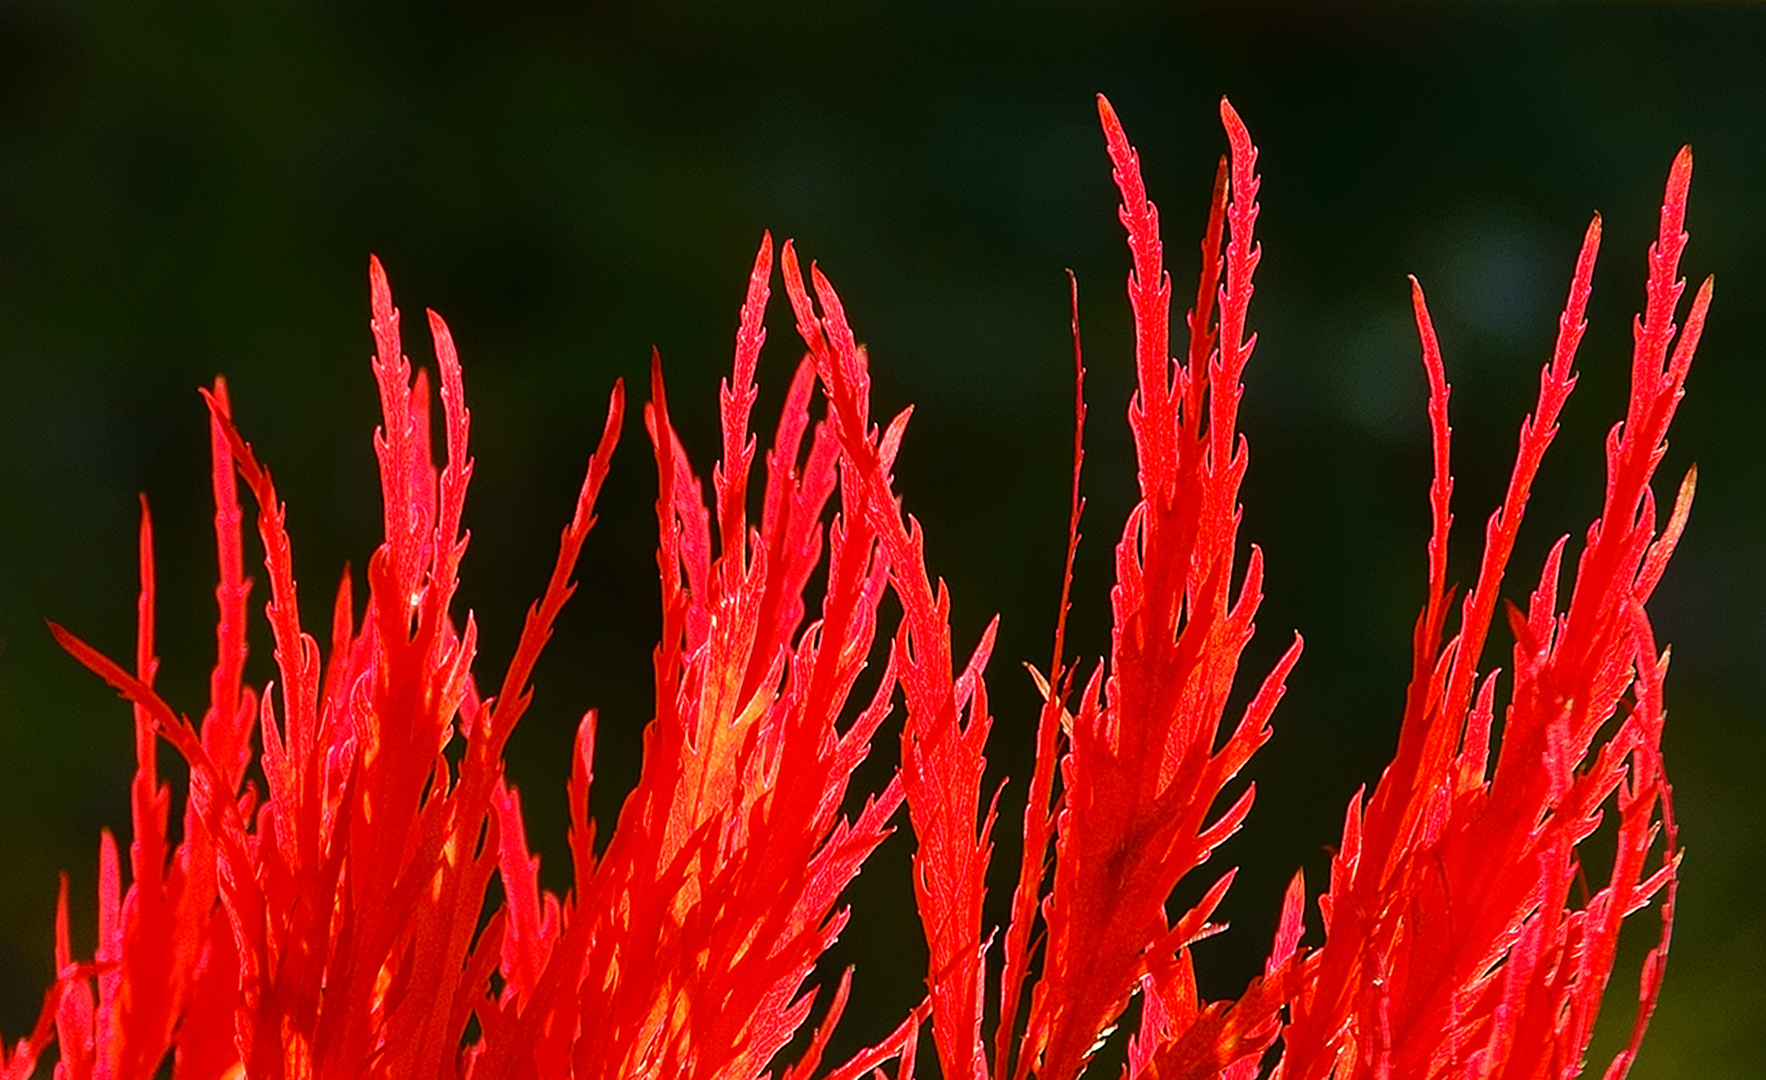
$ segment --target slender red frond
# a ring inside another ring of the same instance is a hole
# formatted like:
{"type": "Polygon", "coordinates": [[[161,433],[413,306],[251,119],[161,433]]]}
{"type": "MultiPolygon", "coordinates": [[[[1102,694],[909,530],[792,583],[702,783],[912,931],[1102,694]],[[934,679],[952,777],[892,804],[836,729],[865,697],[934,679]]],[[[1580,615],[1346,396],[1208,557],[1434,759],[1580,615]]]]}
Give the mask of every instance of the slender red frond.
{"type": "Polygon", "coordinates": [[[1328,894],[1320,900],[1328,935],[1295,1002],[1280,1073],[1288,1079],[1365,1076],[1578,1076],[1613,965],[1622,920],[1662,895],[1663,933],[1643,968],[1639,1012],[1630,1046],[1609,1066],[1609,1076],[1626,1072],[1659,987],[1679,855],[1660,751],[1664,654],[1658,654],[1644,606],[1684,522],[1691,495],[1690,476],[1664,531],[1657,532],[1650,482],[1710,299],[1708,280],[1695,299],[1676,346],[1673,322],[1690,156],[1682,151],[1670,174],[1658,241],[1651,251],[1646,312],[1638,322],[1628,417],[1607,439],[1607,497],[1576,561],[1568,605],[1559,604],[1558,584],[1568,537],[1554,545],[1524,610],[1509,606],[1514,664],[1493,768],[1489,760],[1499,703],[1495,673],[1480,671],[1480,658],[1533,481],[1570,391],[1600,233],[1598,217],[1589,227],[1534,412],[1522,425],[1516,463],[1503,503],[1488,521],[1477,582],[1462,604],[1457,632],[1446,640],[1445,564],[1448,527],[1447,392],[1438,345],[1420,287],[1412,287],[1431,395],[1435,453],[1428,602],[1417,624],[1412,677],[1397,753],[1366,806],[1354,799],[1328,894]],[[1603,886],[1578,898],[1576,886],[1587,870],[1579,850],[1611,813],[1617,850],[1603,886]]]}
{"type": "MultiPolygon", "coordinates": [[[[1239,488],[1247,458],[1235,428],[1241,375],[1255,341],[1245,330],[1252,275],[1260,254],[1252,235],[1257,209],[1256,152],[1235,112],[1221,103],[1231,149],[1229,180],[1218,184],[1203,249],[1203,284],[1189,322],[1187,362],[1169,355],[1169,280],[1163,268],[1156,210],[1145,195],[1138,160],[1108,102],[1100,98],[1100,112],[1119,190],[1133,264],[1128,288],[1136,322],[1138,389],[1128,415],[1139,459],[1141,498],[1117,547],[1112,652],[1101,701],[1088,693],[1071,722],[1071,742],[1062,762],[1063,791],[1053,888],[1047,903],[1048,947],[1016,1076],[1075,1077],[1145,975],[1170,968],[1206,920],[1211,901],[1172,924],[1164,908],[1178,882],[1207,858],[1249,811],[1250,790],[1218,817],[1214,806],[1223,789],[1270,734],[1266,722],[1299,649],[1297,640],[1235,726],[1222,732],[1225,707],[1260,596],[1261,556],[1253,546],[1235,595],[1239,488]],[[1210,322],[1210,299],[1219,284],[1218,322],[1210,322]]],[[[1175,1018],[1194,1018],[1194,995],[1168,1005],[1175,1018]]]]}

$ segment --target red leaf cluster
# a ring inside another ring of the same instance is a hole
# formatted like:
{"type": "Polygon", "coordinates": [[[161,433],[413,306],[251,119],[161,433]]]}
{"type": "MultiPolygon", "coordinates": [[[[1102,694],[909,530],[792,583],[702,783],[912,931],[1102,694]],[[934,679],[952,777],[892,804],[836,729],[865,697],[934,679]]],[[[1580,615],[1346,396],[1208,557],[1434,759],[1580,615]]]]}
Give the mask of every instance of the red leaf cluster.
{"type": "Polygon", "coordinates": [[[848,971],[794,1065],[778,1060],[812,1015],[815,966],[850,918],[839,899],[905,802],[915,841],[912,885],[929,952],[926,998],[886,1040],[828,1073],[911,1076],[925,1019],[945,1078],[1071,1080],[1140,997],[1124,1074],[1149,1077],[1576,1076],[1582,1069],[1624,918],[1658,901],[1662,939],[1644,963],[1633,1035],[1607,1072],[1628,1069],[1661,982],[1679,854],[1660,749],[1664,670],[1645,608],[1688,515],[1691,476],[1659,529],[1650,485],[1711,297],[1708,280],[1675,330],[1690,154],[1673,164],[1636,338],[1629,410],[1608,437],[1606,497],[1559,600],[1568,537],[1553,547],[1523,610],[1509,604],[1512,673],[1479,668],[1530,489],[1570,389],[1600,230],[1592,223],[1503,504],[1488,520],[1478,577],[1450,625],[1448,383],[1420,287],[1413,288],[1434,432],[1428,582],[1397,753],[1372,794],[1352,798],[1319,912],[1323,940],[1303,947],[1306,887],[1294,878],[1265,971],[1234,1001],[1202,1001],[1191,962],[1233,875],[1217,875],[1196,905],[1173,912],[1173,893],[1246,818],[1254,789],[1227,790],[1260,746],[1301,645],[1297,638],[1235,717],[1226,714],[1261,594],[1262,554],[1237,539],[1247,444],[1236,429],[1258,248],[1256,148],[1231,106],[1183,352],[1174,358],[1158,216],[1115,112],[1099,100],[1131,255],[1137,390],[1129,410],[1141,496],[1116,545],[1110,658],[1083,675],[1065,659],[1064,629],[1080,515],[1084,372],[1075,319],[1076,421],[1068,564],[1023,821],[1024,847],[1003,935],[983,924],[998,793],[984,800],[991,625],[960,666],[950,630],[951,593],[928,572],[921,526],[905,513],[891,473],[909,413],[878,426],[870,414],[868,363],[831,284],[784,245],[781,272],[804,349],[751,499],[757,440],[750,429],[774,251],[764,239],[748,283],[708,496],[671,424],[659,361],[643,416],[655,456],[663,626],[641,776],[603,846],[587,813],[596,717],[582,718],[569,786],[571,885],[562,897],[542,890],[502,751],[529,702],[531,671],[565,601],[622,425],[623,391],[617,384],[552,574],[494,696],[474,680],[475,621],[454,614],[471,459],[461,370],[446,324],[431,312],[445,444],[435,464],[428,376],[411,372],[384,272],[370,265],[385,539],[368,562],[362,617],[346,572],[323,650],[300,615],[284,508],[215,383],[210,402],[219,579],[216,665],[201,718],[179,714],[155,692],[153,537],[144,501],[136,660],[124,668],[57,626],[57,639],[132,704],[137,756],[127,877],[110,834],[101,840],[97,946],[90,960],[72,956],[63,881],[53,985],[37,1028],[0,1062],[0,1076],[27,1077],[53,1042],[56,1077],[302,1078],[815,1076],[851,985],[848,971]],[[277,681],[260,689],[245,683],[247,595],[238,479],[256,502],[277,681]],[[900,695],[900,771],[880,792],[848,790],[900,695]],[[154,756],[162,738],[191,766],[179,841],[154,756]],[[1615,857],[1592,894],[1580,846],[1611,816],[1615,857]],[[857,693],[890,594],[901,607],[874,690],[857,693]]]}

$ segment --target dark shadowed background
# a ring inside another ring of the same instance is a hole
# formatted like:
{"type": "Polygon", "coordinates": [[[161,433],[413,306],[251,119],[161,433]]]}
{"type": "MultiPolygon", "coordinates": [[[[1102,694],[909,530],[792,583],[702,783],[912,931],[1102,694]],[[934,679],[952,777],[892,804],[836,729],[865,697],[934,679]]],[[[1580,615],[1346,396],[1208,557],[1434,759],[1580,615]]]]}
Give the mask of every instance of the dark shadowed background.
{"type": "MultiPolygon", "coordinates": [[[[137,491],[153,501],[160,550],[162,688],[177,707],[200,710],[213,646],[213,563],[201,384],[226,373],[240,422],[287,498],[307,620],[317,626],[345,561],[360,569],[378,537],[365,260],[386,262],[416,362],[428,362],[423,306],[447,316],[464,357],[477,463],[461,601],[482,627],[481,679],[506,663],[526,602],[540,591],[615,376],[640,392],[652,344],[661,348],[679,427],[702,473],[712,463],[715,382],[726,368],[745,275],[763,228],[792,238],[832,276],[873,359],[877,411],[917,405],[897,477],[954,597],[960,651],[998,611],[993,760],[1009,776],[997,864],[1011,859],[1036,701],[1020,661],[1046,662],[1063,546],[1071,400],[1066,266],[1079,275],[1093,409],[1074,643],[1089,658],[1106,650],[1108,553],[1134,492],[1123,414],[1130,384],[1125,252],[1092,96],[1109,93],[1140,151],[1180,295],[1187,294],[1221,135],[1215,105],[1228,93],[1261,146],[1263,249],[1242,425],[1252,448],[1243,533],[1268,554],[1267,595],[1245,677],[1257,679],[1297,628],[1308,640],[1268,746],[1251,764],[1258,807],[1215,864],[1244,866],[1224,911],[1234,930],[1197,948],[1205,993],[1236,994],[1267,948],[1284,879],[1304,865],[1315,896],[1349,796],[1377,776],[1395,741],[1411,621],[1423,595],[1427,427],[1405,273],[1429,289],[1454,386],[1460,581],[1471,576],[1479,525],[1499,495],[1589,213],[1607,223],[1578,387],[1540,481],[1507,594],[1520,597],[1556,535],[1582,529],[1598,508],[1602,433],[1622,412],[1630,332],[1668,163],[1683,142],[1697,149],[1686,275],[1719,274],[1714,311],[1657,489],[1664,495],[1696,459],[1701,487],[1690,530],[1651,610],[1674,651],[1667,753],[1687,855],[1668,988],[1635,1076],[1766,1076],[1766,920],[1758,896],[1766,877],[1766,619],[1762,615],[1762,288],[1766,286],[1766,10],[1708,6],[1199,8],[1163,15],[1142,4],[896,5],[861,16],[807,3],[708,13],[691,4],[483,5],[91,5],[0,3],[0,921],[0,1031],[22,1034],[49,979],[56,873],[71,875],[79,949],[89,948],[98,830],[127,830],[128,710],[50,642],[49,617],[121,657],[131,653],[137,491]]],[[[603,712],[594,813],[608,828],[635,771],[657,633],[652,467],[634,407],[580,577],[509,755],[551,887],[564,888],[563,787],[574,720],[589,705],[603,712]]],[[[918,997],[923,960],[898,834],[851,890],[857,911],[833,962],[859,965],[844,1046],[879,1038],[918,997]]],[[[780,294],[758,418],[764,429],[798,353],[780,294]]],[[[1635,963],[1616,976],[1610,1010],[1630,1009],[1635,963]]],[[[256,626],[252,677],[269,677],[265,631],[256,626]]],[[[896,756],[883,739],[875,783],[896,756]]]]}

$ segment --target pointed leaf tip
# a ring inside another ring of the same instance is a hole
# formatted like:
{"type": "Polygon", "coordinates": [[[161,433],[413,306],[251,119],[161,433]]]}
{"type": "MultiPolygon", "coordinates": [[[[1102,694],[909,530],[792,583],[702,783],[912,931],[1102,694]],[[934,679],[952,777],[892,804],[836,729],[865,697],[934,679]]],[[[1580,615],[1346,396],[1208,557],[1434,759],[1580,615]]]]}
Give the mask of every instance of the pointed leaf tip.
{"type": "Polygon", "coordinates": [[[1220,101],[1220,116],[1223,124],[1228,131],[1229,135],[1246,133],[1246,129],[1240,116],[1227,97],[1223,95],[1220,101]]]}
{"type": "MultiPolygon", "coordinates": [[[[649,376],[651,399],[650,407],[666,420],[667,412],[666,395],[659,348],[653,345],[649,376]]],[[[622,382],[618,385],[622,387],[622,382]]]]}
{"type": "Polygon", "coordinates": [[[1107,130],[1120,130],[1120,123],[1112,104],[1106,96],[1100,92],[1097,96],[1097,102],[1100,119],[1107,130]]]}
{"type": "Polygon", "coordinates": [[[1295,954],[1304,930],[1305,882],[1303,869],[1292,877],[1285,893],[1272,949],[1265,967],[1265,977],[1270,976],[1289,962],[1295,954]]]}
{"type": "Polygon", "coordinates": [[[369,267],[372,304],[377,317],[384,310],[390,310],[391,306],[390,286],[383,265],[376,255],[371,254],[369,267]]]}

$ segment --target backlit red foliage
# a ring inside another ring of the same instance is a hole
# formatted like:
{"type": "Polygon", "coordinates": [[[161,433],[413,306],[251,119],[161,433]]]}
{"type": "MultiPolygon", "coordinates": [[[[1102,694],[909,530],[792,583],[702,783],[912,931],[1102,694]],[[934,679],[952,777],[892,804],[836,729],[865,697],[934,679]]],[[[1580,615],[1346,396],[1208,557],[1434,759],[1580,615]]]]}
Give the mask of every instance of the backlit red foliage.
{"type": "MultiPolygon", "coordinates": [[[[1568,1077],[1581,1073],[1625,917],[1656,903],[1662,934],[1643,965],[1632,1037],[1607,1071],[1628,1070],[1661,984],[1679,855],[1660,749],[1665,663],[1644,608],[1688,516],[1692,477],[1660,524],[1650,484],[1711,297],[1707,280],[1676,331],[1689,153],[1671,171],[1636,339],[1628,412],[1607,438],[1607,494],[1559,596],[1569,538],[1553,547],[1523,608],[1506,607],[1514,654],[1508,674],[1480,667],[1532,482],[1571,388],[1600,229],[1591,224],[1503,504],[1488,520],[1478,577],[1451,619],[1448,384],[1420,287],[1413,287],[1434,442],[1427,588],[1397,751],[1373,792],[1352,798],[1319,911],[1322,939],[1304,946],[1306,885],[1295,876],[1264,973],[1235,1000],[1202,1001],[1191,962],[1233,875],[1216,873],[1194,906],[1173,913],[1172,894],[1247,817],[1254,789],[1232,783],[1267,739],[1299,639],[1227,715],[1262,590],[1262,554],[1237,539],[1247,448],[1237,426],[1258,247],[1256,148],[1231,106],[1186,339],[1175,357],[1158,216],[1115,112],[1098,102],[1130,247],[1137,389],[1129,409],[1141,494],[1116,546],[1109,659],[1083,673],[1066,659],[1062,594],[1007,925],[983,921],[999,796],[982,790],[992,719],[983,676],[995,631],[959,653],[948,588],[929,571],[921,526],[904,512],[891,472],[909,414],[873,421],[867,359],[827,278],[783,246],[781,274],[804,350],[767,450],[756,502],[751,416],[774,258],[763,239],[741,311],[733,372],[720,391],[722,448],[706,490],[671,425],[659,361],[643,416],[657,465],[662,624],[641,775],[603,846],[587,813],[596,717],[581,720],[569,787],[571,888],[543,893],[502,752],[529,701],[532,668],[565,601],[622,426],[624,391],[616,386],[553,572],[494,695],[474,679],[475,621],[454,609],[471,463],[461,370],[446,324],[430,312],[445,444],[435,464],[428,376],[411,372],[381,265],[370,268],[385,539],[367,563],[365,609],[345,573],[323,648],[299,612],[284,504],[234,422],[224,382],[208,391],[219,569],[216,664],[201,717],[182,715],[155,692],[153,541],[144,500],[136,657],[124,667],[57,626],[56,638],[132,703],[137,759],[127,865],[109,833],[100,842],[97,950],[73,956],[64,880],[56,926],[56,978],[37,1028],[0,1061],[0,1076],[26,1078],[53,1044],[56,1078],[239,1078],[912,1076],[926,1020],[944,1078],[1071,1080],[1139,998],[1124,1075],[1155,1077],[1568,1077]],[[926,998],[883,1043],[834,1068],[821,1061],[851,987],[845,972],[811,1032],[818,962],[850,917],[839,899],[905,803],[914,841],[913,888],[929,954],[926,998]],[[247,592],[239,479],[255,504],[277,678],[261,689],[245,683],[247,592]],[[900,769],[879,792],[848,790],[900,701],[900,769]],[[154,759],[162,738],[191,766],[180,831],[154,759]],[[1613,857],[1592,889],[1580,847],[1610,816],[1613,857]],[[888,595],[901,609],[893,631],[879,624],[888,595]],[[869,661],[876,688],[855,693],[869,661]]],[[[1079,538],[1083,374],[1076,327],[1075,469],[1066,576],[1079,538]]]]}

